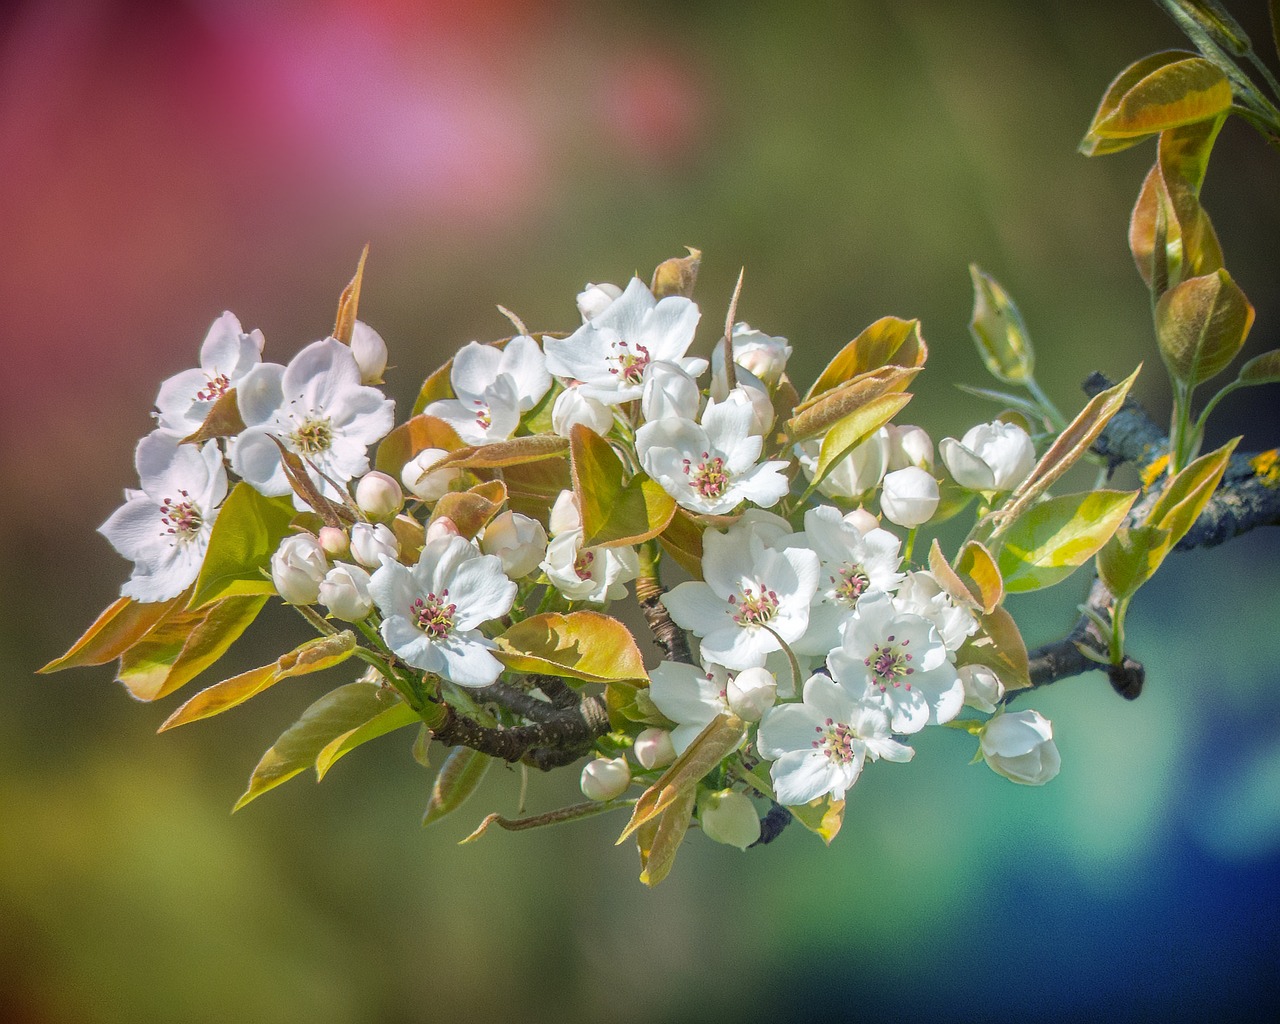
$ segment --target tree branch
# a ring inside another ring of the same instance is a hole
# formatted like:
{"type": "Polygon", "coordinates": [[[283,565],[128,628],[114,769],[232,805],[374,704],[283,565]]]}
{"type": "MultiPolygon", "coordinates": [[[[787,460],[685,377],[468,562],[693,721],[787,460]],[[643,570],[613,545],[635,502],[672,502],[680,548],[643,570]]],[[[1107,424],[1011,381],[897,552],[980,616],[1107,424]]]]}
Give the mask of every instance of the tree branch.
{"type": "Polygon", "coordinates": [[[445,721],[432,731],[433,737],[445,745],[461,745],[509,762],[521,761],[544,770],[570,763],[590,751],[596,739],[609,731],[608,715],[603,700],[593,696],[583,699],[580,706],[572,710],[559,710],[544,720],[529,725],[512,727],[491,727],[483,726],[460,714],[451,705],[445,705],[445,721]]]}

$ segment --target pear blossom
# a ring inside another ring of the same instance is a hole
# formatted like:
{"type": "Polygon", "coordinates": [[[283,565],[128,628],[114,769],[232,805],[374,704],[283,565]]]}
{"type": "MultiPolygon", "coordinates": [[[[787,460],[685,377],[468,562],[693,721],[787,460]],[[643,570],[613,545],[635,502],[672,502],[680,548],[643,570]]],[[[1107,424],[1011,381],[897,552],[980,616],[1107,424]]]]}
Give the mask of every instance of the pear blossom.
{"type": "Polygon", "coordinates": [[[901,611],[919,615],[932,622],[952,661],[966,639],[977,631],[979,624],[971,610],[957,604],[941,586],[931,572],[920,570],[909,573],[896,591],[895,605],[901,611]]]}
{"type": "MultiPolygon", "coordinates": [[[[817,490],[828,498],[854,500],[874,489],[880,482],[886,471],[889,457],[889,437],[886,429],[881,428],[839,460],[819,483],[817,490]]],[[[821,446],[820,440],[814,439],[795,445],[794,452],[805,476],[811,481],[816,470],[821,446]]]]}
{"type": "Polygon", "coordinates": [[[701,637],[702,658],[736,670],[763,666],[768,654],[799,639],[808,627],[809,605],[818,585],[819,561],[815,552],[799,548],[766,548],[759,538],[748,535],[748,544],[721,532],[709,530],[704,534],[703,581],[682,582],[661,598],[675,623],[701,637]]]}
{"type": "Polygon", "coordinates": [[[638,762],[647,770],[651,770],[665,767],[674,761],[677,755],[669,730],[654,727],[640,731],[633,743],[633,752],[638,762]]]}
{"type": "Polygon", "coordinates": [[[714,841],[745,850],[759,839],[761,831],[760,819],[750,798],[743,793],[727,788],[702,794],[698,801],[698,819],[704,834],[714,841]]]}
{"type": "Polygon", "coordinates": [[[980,750],[983,758],[992,770],[1016,783],[1027,785],[1042,785],[1058,775],[1061,765],[1060,754],[1053,740],[1052,724],[1033,709],[1020,712],[997,714],[984,725],[980,734],[980,750]]]}
{"type": "Polygon", "coordinates": [[[386,473],[371,471],[360,478],[355,489],[355,501],[360,510],[372,519],[379,520],[387,520],[393,518],[403,506],[404,499],[400,484],[386,473]]]}
{"type": "Polygon", "coordinates": [[[964,687],[933,624],[922,616],[897,610],[890,594],[875,592],[861,599],[844,629],[841,645],[830,652],[826,661],[833,678],[870,704],[883,708],[890,718],[894,733],[915,733],[928,724],[941,724],[954,718],[963,706],[964,687]]]}
{"type": "Polygon", "coordinates": [[[987,666],[979,664],[972,664],[959,667],[958,672],[964,687],[966,705],[988,714],[994,713],[1005,693],[1005,687],[994,671],[987,666]]]}
{"type": "MultiPolygon", "coordinates": [[[[786,338],[770,336],[763,332],[752,328],[746,322],[735,322],[730,336],[735,366],[746,370],[770,387],[777,384],[793,351],[786,338]]],[[[725,378],[723,344],[718,344],[712,352],[711,362],[713,379],[725,378]]]]}
{"type": "Polygon", "coordinates": [[[834,507],[822,505],[806,511],[804,520],[805,530],[786,543],[806,547],[818,554],[820,562],[819,584],[810,611],[810,623],[805,635],[795,644],[796,649],[809,654],[824,655],[840,643],[841,629],[864,594],[874,591],[893,592],[905,577],[899,570],[901,555],[899,538],[887,530],[875,528],[863,533],[860,528],[861,519],[856,512],[843,516],[834,507]]]}
{"type": "Polygon", "coordinates": [[[912,530],[928,521],[937,509],[940,502],[940,493],[937,481],[928,473],[914,465],[887,473],[882,482],[881,509],[885,517],[894,524],[912,530]]]}
{"type": "Polygon", "coordinates": [[[162,383],[156,399],[158,427],[185,436],[195,432],[203,423],[218,398],[235,387],[241,378],[260,362],[265,339],[259,329],[245,334],[237,317],[226,311],[210,326],[200,350],[200,366],[174,375],[162,383]]]}
{"type": "Polygon", "coordinates": [[[369,385],[377,385],[383,383],[382,376],[387,366],[388,356],[387,345],[378,332],[362,321],[355,320],[350,345],[352,353],[361,372],[362,383],[369,385]]]}
{"type": "Polygon", "coordinates": [[[705,668],[664,660],[650,671],[649,695],[655,706],[677,726],[669,735],[676,754],[683,753],[709,723],[722,714],[733,714],[728,702],[727,692],[731,679],[730,673],[721,665],[708,663],[705,668]]]}
{"type": "Polygon", "coordinates": [[[675,363],[657,363],[645,379],[641,401],[641,408],[644,419],[651,422],[671,417],[689,419],[694,419],[700,406],[701,394],[696,380],[675,363]]]}
{"type": "Polygon", "coordinates": [[[601,757],[594,759],[583,768],[580,778],[580,787],[583,793],[590,800],[603,802],[614,799],[622,795],[630,785],[631,778],[630,767],[624,757],[609,759],[601,757]]]}
{"type": "Polygon", "coordinates": [[[384,557],[395,559],[399,556],[400,550],[399,542],[394,533],[386,524],[373,524],[360,522],[352,526],[350,536],[350,553],[357,563],[369,569],[377,569],[382,563],[384,557]]]}
{"type": "Polygon", "coordinates": [[[613,413],[610,407],[585,394],[581,387],[569,387],[557,395],[552,407],[552,429],[558,436],[569,438],[574,425],[582,424],[603,437],[614,423],[613,413]]]}
{"type": "Polygon", "coordinates": [[[575,300],[584,323],[603,312],[618,298],[623,294],[622,288],[614,284],[608,283],[594,284],[588,283],[583,291],[579,293],[575,300]]]}
{"type": "Polygon", "coordinates": [[[328,571],[318,588],[318,600],[328,611],[331,616],[345,621],[360,622],[369,616],[373,608],[373,600],[369,590],[370,575],[357,565],[343,563],[336,565],[328,571]]]}
{"type": "Polygon", "coordinates": [[[534,338],[519,334],[510,340],[503,349],[474,342],[462,348],[454,358],[450,374],[450,382],[456,398],[431,402],[425,412],[448,422],[465,442],[473,445],[489,443],[511,437],[519,423],[521,414],[533,408],[551,387],[551,378],[542,352],[534,338]]]}
{"type": "Polygon", "coordinates": [[[508,509],[492,520],[485,529],[480,541],[480,549],[486,554],[496,555],[500,558],[505,574],[512,579],[519,579],[528,575],[538,568],[545,554],[548,541],[546,531],[538,521],[508,509]]]}
{"type": "Polygon", "coordinates": [[[498,557],[481,554],[469,541],[459,536],[445,536],[426,542],[416,564],[409,568],[386,556],[370,580],[369,591],[383,618],[381,634],[390,649],[406,663],[463,686],[485,686],[495,681],[503,667],[491,652],[495,645],[477,628],[483,623],[506,614],[514,602],[517,586],[504,575],[498,557]]]}
{"type": "Polygon", "coordinates": [[[695,378],[706,369],[706,360],[685,357],[701,314],[693,301],[681,296],[668,296],[658,301],[643,282],[634,277],[622,294],[566,339],[544,338],[547,370],[567,381],[578,381],[585,395],[611,406],[640,398],[649,368],[657,362],[673,362],[695,378]]]}
{"type": "Polygon", "coordinates": [[[545,556],[540,565],[554,587],[569,600],[602,603],[623,598],[626,593],[626,584],[639,576],[639,560],[635,549],[629,546],[584,547],[580,514],[572,491],[562,491],[553,508],[549,521],[553,538],[547,546],[545,556]]]}
{"type": "Polygon", "coordinates": [[[340,527],[324,526],[318,531],[317,538],[326,555],[332,559],[342,559],[347,557],[350,552],[350,538],[346,531],[340,527]]]}
{"type": "Polygon", "coordinates": [[[985,492],[1013,491],[1031,472],[1035,463],[1035,449],[1030,437],[1024,429],[1015,424],[995,421],[974,426],[958,442],[953,438],[943,438],[939,444],[941,457],[956,482],[967,489],[985,492]]]}
{"type": "Polygon", "coordinates": [[[747,405],[752,411],[750,432],[764,437],[768,433],[776,418],[773,401],[766,385],[758,378],[743,368],[739,368],[736,386],[729,390],[726,378],[713,378],[710,390],[710,397],[720,404],[727,401],[747,405]]]}
{"type": "Polygon", "coordinates": [[[888,472],[911,466],[915,466],[931,474],[934,468],[934,446],[927,432],[920,426],[887,424],[885,428],[888,434],[889,450],[888,472]]]}
{"type": "MultiPolygon", "coordinates": [[[[302,458],[314,483],[330,497],[343,498],[328,481],[341,486],[369,470],[367,447],[387,434],[394,424],[394,403],[375,388],[361,384],[362,373],[349,347],[330,337],[304,347],[285,368],[277,364],[258,364],[239,381],[236,391],[240,414],[247,426],[238,438],[231,457],[234,471],[266,496],[291,493],[277,442],[302,458]]],[[[302,499],[295,495],[295,504],[302,506],[302,499]]]]}
{"type": "Polygon", "coordinates": [[[782,472],[788,464],[784,461],[755,462],[763,447],[763,438],[750,432],[752,412],[749,406],[734,402],[709,402],[700,424],[687,419],[671,418],[647,423],[636,432],[636,447],[644,470],[684,507],[702,514],[728,514],[745,500],[762,507],[773,506],[789,489],[789,482],[782,472]]]}
{"type": "Polygon", "coordinates": [[[322,583],[328,570],[326,554],[318,539],[310,534],[303,533],[285,536],[270,559],[272,582],[280,596],[290,605],[310,605],[317,601],[322,583]]]}
{"type": "Polygon", "coordinates": [[[889,717],[883,709],[854,696],[850,691],[824,675],[816,674],[805,680],[802,703],[779,704],[766,713],[758,731],[757,746],[761,756],[773,762],[770,770],[777,802],[795,807],[825,795],[840,801],[858,779],[867,757],[905,763],[914,756],[914,749],[891,738],[889,717]]]}
{"type": "Polygon", "coordinates": [[[401,473],[401,480],[407,490],[420,500],[433,503],[450,491],[462,475],[462,470],[450,467],[434,469],[435,464],[449,454],[445,449],[427,448],[419,452],[403,466],[401,473]]]}
{"type": "Polygon", "coordinates": [[[729,709],[740,718],[748,722],[758,722],[763,714],[776,703],[778,684],[774,674],[763,667],[745,669],[729,680],[725,692],[725,696],[729,709]]]}
{"type": "Polygon", "coordinates": [[[180,444],[180,435],[157,429],[142,439],[137,446],[134,458],[142,489],[125,491],[126,502],[98,529],[122,556],[136,562],[130,578],[122,587],[122,595],[140,602],[155,602],[173,599],[198,578],[219,507],[227,492],[227,476],[216,441],[210,441],[201,446],[180,444]]]}

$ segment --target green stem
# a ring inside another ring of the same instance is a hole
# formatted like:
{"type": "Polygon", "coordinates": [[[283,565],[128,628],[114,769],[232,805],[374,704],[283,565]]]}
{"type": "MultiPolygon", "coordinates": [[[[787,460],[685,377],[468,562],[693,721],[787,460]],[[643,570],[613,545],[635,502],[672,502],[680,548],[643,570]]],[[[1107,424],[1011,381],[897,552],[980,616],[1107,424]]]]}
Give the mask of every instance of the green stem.
{"type": "Polygon", "coordinates": [[[1111,615],[1111,622],[1109,651],[1111,664],[1118,666],[1123,664],[1124,660],[1125,633],[1124,622],[1130,598],[1120,598],[1115,601],[1111,615]]]}
{"type": "Polygon", "coordinates": [[[915,542],[918,531],[918,527],[909,529],[906,540],[902,559],[903,563],[910,563],[915,542]]]}
{"type": "Polygon", "coordinates": [[[1029,376],[1023,385],[1037,402],[1048,416],[1055,429],[1060,433],[1067,426],[1067,422],[1056,406],[1042,390],[1033,376],[1029,376]]]}

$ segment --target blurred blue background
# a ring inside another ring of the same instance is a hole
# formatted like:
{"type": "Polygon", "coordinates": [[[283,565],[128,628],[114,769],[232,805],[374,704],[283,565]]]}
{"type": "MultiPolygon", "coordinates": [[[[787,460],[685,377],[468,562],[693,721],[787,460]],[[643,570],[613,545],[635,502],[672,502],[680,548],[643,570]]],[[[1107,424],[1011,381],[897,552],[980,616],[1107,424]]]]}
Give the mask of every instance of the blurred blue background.
{"type": "MultiPolygon", "coordinates": [[[[798,828],[748,855],[692,837],[666,883],[647,891],[615,818],[455,846],[489,809],[514,812],[519,777],[495,770],[471,805],[429,831],[417,825],[430,782],[400,733],[363,748],[316,787],[304,775],[232,817],[228,814],[261,751],[342,672],[288,682],[219,720],[155,736],[174,704],[136,706],[103,668],[35,678],[115,596],[128,568],[93,530],[119,503],[159,380],[192,364],[207,325],[225,308],[263,330],[273,360],[324,334],[362,244],[373,244],[360,312],[391,344],[390,393],[405,407],[424,376],[463,343],[503,336],[500,302],[538,330],[572,326],[575,294],[587,281],[622,281],[693,244],[706,253],[698,291],[708,346],[741,265],[747,269],[739,316],[795,344],[794,375],[806,384],[836,348],[882,314],[921,318],[932,358],[906,418],[951,435],[994,412],[951,386],[986,382],[967,336],[970,260],[995,274],[1020,302],[1037,345],[1041,380],[1061,407],[1079,408],[1078,382],[1096,368],[1117,378],[1146,359],[1139,395],[1160,418],[1168,409],[1144,291],[1126,253],[1125,225],[1152,147],[1090,162],[1074,153],[1103,88],[1133,58],[1184,43],[1152,3],[868,2],[846,4],[413,2],[27,0],[0,14],[0,358],[0,565],[0,1019],[27,1022],[529,1020],[1269,1020],[1280,1007],[1280,687],[1276,537],[1266,532],[1172,560],[1135,603],[1128,634],[1150,675],[1146,694],[1128,705],[1095,673],[1022,701],[1053,719],[1064,771],[1043,790],[1022,789],[969,762],[972,742],[957,732],[924,736],[911,766],[870,770],[852,793],[843,832],[828,850],[798,828]]],[[[1225,128],[1204,192],[1234,275],[1259,309],[1249,354],[1280,346],[1275,280],[1280,158],[1240,123],[1225,128]]],[[[1273,391],[1225,402],[1209,444],[1245,432],[1244,448],[1269,447],[1280,432],[1273,391]]],[[[1085,581],[1013,605],[1032,645],[1067,629],[1085,581]]],[[[307,633],[277,608],[233,651],[226,674],[262,663],[307,633]]],[[[575,778],[532,779],[532,810],[573,799],[575,778]]],[[[1269,37],[1261,3],[1234,4],[1260,45],[1269,37]]]]}

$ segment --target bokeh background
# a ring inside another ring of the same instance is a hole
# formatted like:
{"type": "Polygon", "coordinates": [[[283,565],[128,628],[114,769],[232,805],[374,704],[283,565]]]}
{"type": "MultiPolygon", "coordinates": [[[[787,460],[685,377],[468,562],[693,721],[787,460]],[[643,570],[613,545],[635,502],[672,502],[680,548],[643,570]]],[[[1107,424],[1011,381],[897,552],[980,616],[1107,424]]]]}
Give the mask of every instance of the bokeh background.
{"type": "MultiPolygon", "coordinates": [[[[489,808],[514,812],[518,776],[495,770],[471,805],[428,831],[418,825],[430,781],[400,733],[359,750],[317,787],[303,775],[232,817],[228,812],[262,749],[341,673],[290,681],[225,717],[156,737],[175,701],[136,706],[104,669],[35,677],[116,595],[129,568],[93,530],[119,503],[158,382],[193,363],[206,326],[226,308],[263,330],[277,362],[326,332],[361,245],[372,243],[361,313],[392,345],[391,393],[404,406],[425,375],[462,343],[504,336],[499,302],[540,330],[573,326],[575,293],[588,281],[623,281],[690,245],[703,249],[701,344],[709,345],[740,266],[747,267],[740,316],[795,344],[794,375],[807,382],[836,348],[881,315],[920,316],[933,355],[909,414],[939,438],[993,413],[951,385],[985,380],[967,336],[970,260],[993,272],[1020,301],[1038,348],[1041,380],[1062,407],[1079,408],[1078,382],[1094,368],[1118,377],[1146,359],[1140,394],[1159,417],[1168,412],[1144,291],[1129,261],[1123,232],[1151,147],[1089,162],[1074,151],[1105,84],[1135,57],[1182,43],[1156,7],[1142,0],[1046,5],[1004,0],[799,4],[352,0],[26,0],[0,13],[0,739],[0,1019],[26,1022],[771,1020],[1270,1020],[1280,1007],[1280,687],[1276,537],[1264,532],[1171,561],[1134,606],[1130,646],[1149,667],[1148,693],[1127,705],[1094,673],[1025,700],[1053,719],[1065,768],[1043,791],[1018,788],[977,765],[962,734],[924,736],[911,766],[869,771],[852,794],[844,831],[829,850],[797,828],[748,855],[693,837],[658,890],[641,887],[633,849],[613,846],[619,818],[455,846],[489,808]]],[[[1260,312],[1248,353],[1280,345],[1276,283],[1280,158],[1240,123],[1227,125],[1204,192],[1234,273],[1260,312]]],[[[1274,391],[1225,402],[1209,443],[1244,432],[1248,448],[1270,447],[1280,432],[1274,391]]],[[[232,655],[226,673],[260,664],[307,634],[285,613],[265,616],[232,655]]],[[[1014,606],[1033,645],[1068,627],[1085,582],[1014,606]]],[[[533,810],[572,799],[574,778],[532,779],[533,810]]],[[[1239,2],[1259,45],[1269,37],[1261,3],[1239,2]]]]}

